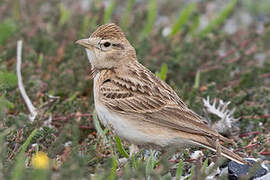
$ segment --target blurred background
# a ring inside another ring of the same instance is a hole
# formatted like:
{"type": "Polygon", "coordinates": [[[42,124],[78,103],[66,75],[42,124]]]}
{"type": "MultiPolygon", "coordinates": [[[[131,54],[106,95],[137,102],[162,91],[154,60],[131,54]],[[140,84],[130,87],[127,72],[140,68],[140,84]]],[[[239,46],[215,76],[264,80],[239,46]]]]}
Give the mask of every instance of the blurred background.
{"type": "MultiPolygon", "coordinates": [[[[168,1],[160,0],[108,0],[104,1],[96,0],[52,0],[48,1],[38,0],[1,0],[0,5],[0,109],[1,129],[7,129],[11,129],[5,134],[1,131],[1,140],[6,146],[0,151],[2,155],[0,173],[4,177],[12,177],[11,168],[16,167],[16,157],[19,151],[19,147],[24,143],[34,129],[39,128],[38,132],[30,142],[36,146],[29,146],[24,157],[28,160],[27,167],[32,167],[30,162],[33,154],[38,151],[43,151],[47,153],[49,158],[59,164],[55,163],[45,176],[51,176],[53,169],[58,172],[59,179],[66,177],[88,177],[90,171],[95,174],[103,162],[113,154],[111,149],[107,149],[100,145],[93,123],[93,102],[92,83],[88,76],[90,67],[84,49],[74,44],[75,40],[88,37],[100,25],[110,22],[114,22],[122,28],[131,44],[135,47],[139,61],[167,83],[172,86],[187,105],[200,115],[204,116],[202,98],[209,96],[211,100],[215,98],[231,102],[229,108],[235,108],[234,117],[240,119],[236,124],[236,135],[228,134],[236,140],[240,149],[254,143],[256,148],[248,148],[240,150],[247,155],[257,157],[263,154],[269,154],[270,102],[270,53],[269,49],[270,41],[270,0],[175,0],[168,1]],[[39,114],[34,123],[30,123],[28,119],[28,111],[17,87],[16,64],[16,48],[18,39],[23,41],[22,59],[23,61],[21,69],[25,88],[33,103],[39,110],[39,114]]],[[[22,176],[31,176],[32,171],[20,171],[22,176]]],[[[219,118],[211,115],[211,120],[215,121],[219,118]]],[[[128,147],[125,143],[124,150],[128,147]]]]}

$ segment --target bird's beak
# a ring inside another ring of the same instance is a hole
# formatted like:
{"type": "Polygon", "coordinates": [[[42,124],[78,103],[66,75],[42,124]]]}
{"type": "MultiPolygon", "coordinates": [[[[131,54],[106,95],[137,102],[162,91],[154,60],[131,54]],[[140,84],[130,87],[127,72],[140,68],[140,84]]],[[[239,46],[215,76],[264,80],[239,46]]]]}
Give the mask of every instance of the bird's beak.
{"type": "Polygon", "coordinates": [[[81,40],[77,40],[75,43],[80,45],[86,48],[91,48],[89,47],[94,46],[90,43],[89,39],[79,39],[81,40]]]}

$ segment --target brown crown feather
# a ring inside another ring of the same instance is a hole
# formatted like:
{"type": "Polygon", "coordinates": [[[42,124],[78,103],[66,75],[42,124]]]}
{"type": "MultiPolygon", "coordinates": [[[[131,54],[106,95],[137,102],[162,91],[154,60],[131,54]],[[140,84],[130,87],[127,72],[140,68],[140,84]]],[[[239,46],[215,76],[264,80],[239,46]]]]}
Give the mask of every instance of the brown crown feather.
{"type": "Polygon", "coordinates": [[[110,24],[105,24],[101,26],[95,31],[92,33],[91,38],[98,37],[99,37],[103,39],[113,39],[111,38],[121,39],[125,38],[125,35],[119,26],[118,26],[113,23],[108,23],[110,24]]]}

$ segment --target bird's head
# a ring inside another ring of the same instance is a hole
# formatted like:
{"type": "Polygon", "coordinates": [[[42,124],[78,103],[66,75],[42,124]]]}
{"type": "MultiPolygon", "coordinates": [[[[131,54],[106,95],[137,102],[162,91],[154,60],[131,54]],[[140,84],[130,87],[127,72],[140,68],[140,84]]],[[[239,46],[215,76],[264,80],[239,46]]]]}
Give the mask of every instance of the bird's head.
{"type": "Polygon", "coordinates": [[[100,26],[96,31],[94,31],[89,38],[76,41],[76,43],[82,46],[86,49],[87,55],[92,67],[98,70],[103,69],[111,69],[116,68],[123,64],[127,63],[129,61],[136,60],[136,54],[134,49],[126,38],[121,28],[116,25],[111,23],[100,26]]]}

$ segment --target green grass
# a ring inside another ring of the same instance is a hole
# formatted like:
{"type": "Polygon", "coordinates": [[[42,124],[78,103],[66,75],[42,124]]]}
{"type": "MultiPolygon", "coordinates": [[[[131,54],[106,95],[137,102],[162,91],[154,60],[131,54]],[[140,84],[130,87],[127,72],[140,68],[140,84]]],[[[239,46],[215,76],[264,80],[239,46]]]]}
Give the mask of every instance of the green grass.
{"type": "Polygon", "coordinates": [[[16,159],[16,163],[14,169],[13,174],[11,179],[13,180],[17,180],[21,179],[22,176],[23,178],[23,174],[25,170],[24,165],[25,151],[26,153],[27,148],[29,145],[32,139],[36,134],[38,130],[36,129],[35,128],[32,132],[21,147],[19,149],[17,153],[18,153],[16,159]]]}
{"type": "Polygon", "coordinates": [[[58,23],[59,26],[63,26],[70,18],[71,14],[70,15],[70,10],[67,9],[67,7],[66,9],[62,3],[59,3],[58,5],[60,16],[58,23]]]}
{"type": "Polygon", "coordinates": [[[226,6],[220,13],[215,16],[217,17],[213,19],[204,29],[199,32],[199,36],[202,37],[206,35],[212,31],[217,28],[226,21],[226,20],[231,14],[236,7],[238,0],[230,0],[230,1],[226,6]]]}
{"type": "Polygon", "coordinates": [[[128,154],[123,147],[122,143],[120,138],[116,135],[115,137],[115,141],[118,149],[121,155],[127,158],[129,158],[129,155],[128,154]]]}
{"type": "Polygon", "coordinates": [[[1,19],[0,26],[0,46],[4,44],[8,39],[16,33],[17,29],[17,27],[16,20],[14,20],[10,18],[4,20],[2,21],[1,19]]]}
{"type": "Polygon", "coordinates": [[[157,6],[157,1],[155,0],[149,0],[148,3],[147,19],[142,32],[141,33],[141,39],[143,39],[150,36],[150,34],[152,31],[153,30],[155,21],[158,13],[157,6]]]}
{"type": "Polygon", "coordinates": [[[172,29],[170,35],[171,36],[172,36],[182,31],[183,25],[185,25],[188,21],[191,15],[196,8],[196,3],[191,3],[187,5],[180,13],[178,19],[174,25],[173,24],[172,29]]]}
{"type": "Polygon", "coordinates": [[[168,70],[167,64],[162,64],[160,72],[156,72],[155,75],[164,81],[166,80],[166,78],[168,70]]]}
{"type": "MultiPolygon", "coordinates": [[[[138,153],[130,155],[129,143],[115,135],[112,129],[103,127],[99,121],[94,109],[93,94],[93,82],[87,79],[89,64],[84,50],[73,43],[78,39],[88,37],[99,25],[109,22],[113,22],[121,26],[127,34],[128,39],[136,49],[138,60],[173,88],[188,106],[201,116],[205,116],[203,109],[202,98],[209,96],[231,102],[229,109],[236,108],[234,118],[241,118],[236,126],[240,130],[233,135],[238,139],[235,149],[238,153],[251,157],[263,157],[262,153],[269,148],[269,122],[270,96],[269,71],[270,67],[269,58],[269,25],[265,23],[265,33],[258,34],[252,27],[256,27],[256,20],[247,28],[243,27],[236,34],[228,35],[223,32],[223,26],[230,17],[238,20],[236,11],[250,13],[257,17],[263,17],[264,12],[260,13],[261,6],[247,4],[243,1],[231,0],[212,18],[206,28],[199,31],[200,17],[205,14],[208,1],[197,2],[188,4],[180,8],[171,3],[152,0],[145,2],[115,0],[106,2],[95,0],[88,5],[84,3],[86,9],[80,8],[80,3],[76,2],[43,1],[39,0],[26,6],[18,0],[1,2],[0,27],[0,179],[91,179],[146,179],[150,177],[154,179],[170,179],[174,176],[178,179],[191,173],[188,179],[199,177],[205,177],[220,164],[215,164],[214,168],[206,172],[209,164],[214,161],[213,153],[204,150],[204,155],[200,162],[190,162],[190,155],[196,148],[186,149],[175,162],[169,161],[174,152],[169,152],[166,156],[146,151],[141,147],[138,153]],[[28,118],[29,113],[17,87],[16,66],[16,43],[18,39],[23,39],[22,74],[25,88],[30,98],[39,111],[35,122],[31,123],[28,118]],[[50,160],[49,169],[39,170],[35,169],[32,164],[32,158],[39,151],[47,153],[50,160]],[[162,33],[164,27],[172,27],[171,35],[164,37],[162,33]],[[243,148],[251,142],[256,144],[256,148],[249,149],[243,148]],[[258,60],[258,53],[265,56],[265,60],[258,60]],[[253,135],[243,135],[250,132],[257,132],[253,135]]],[[[211,120],[215,121],[219,118],[210,115],[211,120]]],[[[249,175],[255,172],[252,168],[249,175]]]]}
{"type": "Polygon", "coordinates": [[[121,28],[124,30],[126,30],[130,23],[129,21],[130,21],[132,15],[131,12],[134,5],[134,1],[136,0],[128,0],[126,7],[126,9],[124,15],[122,16],[121,23],[121,28]]]}
{"type": "Polygon", "coordinates": [[[113,0],[111,0],[109,5],[105,10],[103,20],[103,24],[108,23],[111,19],[112,14],[115,7],[115,1],[113,0]]]}

